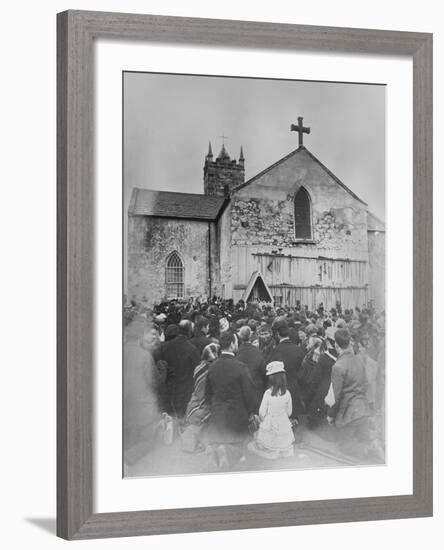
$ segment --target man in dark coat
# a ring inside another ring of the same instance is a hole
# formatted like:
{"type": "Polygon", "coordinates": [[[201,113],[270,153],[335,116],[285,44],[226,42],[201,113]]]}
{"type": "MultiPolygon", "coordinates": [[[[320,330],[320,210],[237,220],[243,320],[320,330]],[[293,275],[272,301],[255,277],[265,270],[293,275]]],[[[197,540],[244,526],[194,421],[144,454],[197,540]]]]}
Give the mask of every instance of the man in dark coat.
{"type": "Polygon", "coordinates": [[[301,366],[304,354],[301,346],[290,341],[289,334],[288,324],[285,318],[281,317],[276,319],[273,325],[273,329],[279,342],[272,352],[268,360],[269,362],[274,361],[281,361],[284,363],[287,380],[287,385],[292,397],[293,409],[292,418],[304,413],[304,408],[301,397],[297,378],[298,372],[301,366]]]}
{"type": "Polygon", "coordinates": [[[338,353],[338,358],[332,368],[331,378],[332,394],[330,398],[334,400],[328,414],[329,421],[334,423],[337,430],[338,440],[343,451],[348,454],[363,456],[367,455],[371,446],[370,433],[368,420],[370,415],[369,405],[366,396],[366,383],[365,366],[361,359],[353,353],[350,343],[351,339],[349,331],[345,329],[338,329],[335,333],[335,346],[338,353]]]}
{"type": "Polygon", "coordinates": [[[161,359],[168,363],[166,383],[167,389],[167,412],[176,414],[180,419],[184,416],[188,402],[191,396],[193,389],[193,374],[195,367],[200,363],[200,355],[198,350],[190,342],[192,326],[191,322],[187,320],[182,320],[179,324],[179,335],[173,339],[164,343],[161,349],[161,359]]]}
{"type": "Polygon", "coordinates": [[[256,391],[257,401],[255,412],[257,412],[266,388],[267,378],[265,372],[264,360],[262,355],[258,348],[252,344],[251,340],[252,332],[249,326],[242,326],[239,331],[239,340],[240,344],[236,358],[247,366],[247,367],[256,391]]]}
{"type": "Polygon", "coordinates": [[[299,336],[299,332],[301,325],[301,323],[293,318],[289,318],[288,321],[289,333],[289,337],[292,342],[297,345],[299,345],[301,341],[299,336]]]}
{"type": "Polygon", "coordinates": [[[220,337],[221,356],[210,365],[206,382],[206,399],[210,407],[210,417],[204,438],[208,444],[207,453],[210,462],[221,470],[227,470],[243,456],[243,444],[248,432],[249,419],[256,406],[256,393],[246,366],[234,357],[237,350],[237,341],[232,331],[225,331],[220,337]]]}
{"type": "Polygon", "coordinates": [[[336,361],[338,355],[334,346],[334,329],[333,331],[333,340],[331,337],[327,337],[324,351],[321,354],[317,366],[319,370],[320,380],[314,396],[307,411],[309,416],[308,421],[309,426],[313,428],[318,427],[326,419],[327,411],[327,407],[324,401],[330,387],[332,367],[336,361]]]}
{"type": "Polygon", "coordinates": [[[209,329],[209,320],[203,316],[198,316],[195,321],[194,336],[190,339],[191,344],[195,346],[198,350],[201,355],[203,350],[203,349],[212,342],[208,337],[209,329]]]}

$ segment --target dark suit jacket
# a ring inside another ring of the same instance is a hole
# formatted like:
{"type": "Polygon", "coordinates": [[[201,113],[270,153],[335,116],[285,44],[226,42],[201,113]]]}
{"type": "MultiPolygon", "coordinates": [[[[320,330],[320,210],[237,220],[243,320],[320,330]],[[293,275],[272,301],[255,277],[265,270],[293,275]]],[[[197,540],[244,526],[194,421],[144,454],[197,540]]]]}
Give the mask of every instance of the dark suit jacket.
{"type": "Polygon", "coordinates": [[[212,341],[201,332],[199,334],[195,334],[190,340],[190,343],[195,346],[198,350],[200,355],[201,354],[204,348],[212,342],[212,341]]]}
{"type": "Polygon", "coordinates": [[[231,355],[222,353],[222,355],[210,365],[206,382],[206,399],[210,406],[210,417],[206,437],[209,442],[229,443],[242,441],[248,433],[249,414],[254,411],[256,403],[256,394],[246,366],[231,355]]]}
{"type": "Polygon", "coordinates": [[[263,356],[257,347],[248,342],[240,345],[236,358],[247,366],[250,375],[257,394],[257,409],[258,409],[267,385],[267,381],[265,373],[265,368],[263,356]]]}
{"type": "Polygon", "coordinates": [[[191,344],[189,339],[182,335],[179,335],[173,339],[164,343],[161,349],[161,359],[167,362],[168,366],[166,383],[167,387],[167,408],[168,412],[174,412],[179,416],[183,416],[194,387],[193,374],[195,367],[200,363],[200,355],[196,347],[191,344]]]}
{"type": "Polygon", "coordinates": [[[336,350],[332,350],[327,352],[325,352],[320,355],[318,363],[321,378],[315,394],[309,406],[309,414],[315,414],[317,410],[325,411],[327,408],[324,401],[329,389],[331,381],[331,375],[332,367],[337,358],[336,350]]]}
{"type": "Polygon", "coordinates": [[[288,390],[290,391],[292,397],[293,409],[292,416],[304,413],[304,407],[302,402],[297,378],[299,370],[301,366],[303,358],[303,351],[301,346],[295,344],[289,340],[284,340],[278,344],[271,354],[269,361],[282,361],[284,364],[287,377],[288,390]]]}

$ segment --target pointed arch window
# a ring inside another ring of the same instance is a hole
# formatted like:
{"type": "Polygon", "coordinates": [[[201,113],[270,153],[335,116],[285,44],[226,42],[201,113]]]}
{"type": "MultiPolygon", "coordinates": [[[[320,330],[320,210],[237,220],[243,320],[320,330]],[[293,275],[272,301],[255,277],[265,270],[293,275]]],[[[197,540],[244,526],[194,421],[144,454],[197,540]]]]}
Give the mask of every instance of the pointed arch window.
{"type": "Polygon", "coordinates": [[[184,267],[183,262],[177,252],[173,252],[167,259],[166,268],[166,293],[168,299],[183,298],[184,296],[184,267]]]}
{"type": "Polygon", "coordinates": [[[302,186],[294,197],[294,217],[295,239],[298,240],[312,240],[311,208],[311,201],[308,193],[302,186]]]}

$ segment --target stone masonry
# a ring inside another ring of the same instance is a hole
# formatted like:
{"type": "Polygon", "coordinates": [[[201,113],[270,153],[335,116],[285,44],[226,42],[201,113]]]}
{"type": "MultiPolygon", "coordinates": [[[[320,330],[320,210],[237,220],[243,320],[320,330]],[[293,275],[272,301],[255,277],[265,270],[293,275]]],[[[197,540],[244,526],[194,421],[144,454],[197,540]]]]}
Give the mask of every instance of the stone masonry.
{"type": "Polygon", "coordinates": [[[241,147],[240,157],[238,162],[229,156],[224,145],[215,161],[213,161],[212,149],[210,144],[208,153],[205,159],[204,170],[204,193],[207,195],[228,196],[236,186],[243,184],[245,179],[245,173],[243,152],[241,147]]]}

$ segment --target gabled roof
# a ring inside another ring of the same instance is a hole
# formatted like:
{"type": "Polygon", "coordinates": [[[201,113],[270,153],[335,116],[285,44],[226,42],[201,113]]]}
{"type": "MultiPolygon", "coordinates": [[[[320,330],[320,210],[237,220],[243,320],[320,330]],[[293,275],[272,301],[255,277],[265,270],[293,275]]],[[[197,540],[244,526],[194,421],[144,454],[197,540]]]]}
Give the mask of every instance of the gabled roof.
{"type": "Polygon", "coordinates": [[[270,298],[270,301],[273,302],[273,298],[269,288],[264,279],[260,271],[254,271],[251,276],[247,286],[242,296],[243,302],[247,302],[257,280],[260,279],[264,286],[264,287],[270,298]]]}
{"type": "Polygon", "coordinates": [[[357,200],[363,204],[367,206],[367,203],[361,199],[352,191],[320,161],[309,151],[302,145],[295,150],[291,152],[287,155],[271,165],[242,184],[233,189],[233,193],[255,181],[268,172],[277,166],[283,163],[290,158],[299,153],[303,151],[325,171],[331,178],[347,192],[357,200]]]}
{"type": "Polygon", "coordinates": [[[204,220],[212,221],[218,218],[229,201],[226,197],[220,197],[188,193],[182,193],[159,191],[147,189],[134,188],[132,194],[128,210],[128,215],[135,215],[159,217],[191,219],[204,220]]]}
{"type": "Polygon", "coordinates": [[[375,215],[369,211],[367,213],[367,231],[376,232],[385,232],[385,223],[381,220],[375,215]]]}

